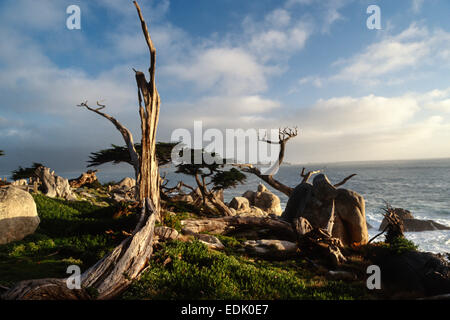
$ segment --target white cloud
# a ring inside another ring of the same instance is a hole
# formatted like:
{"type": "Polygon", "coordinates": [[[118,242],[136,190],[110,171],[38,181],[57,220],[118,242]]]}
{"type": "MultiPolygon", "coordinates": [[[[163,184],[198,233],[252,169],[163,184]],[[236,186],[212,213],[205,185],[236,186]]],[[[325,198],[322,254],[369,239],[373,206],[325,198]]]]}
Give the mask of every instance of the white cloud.
{"type": "Polygon", "coordinates": [[[324,83],[323,84],[324,80],[322,78],[315,76],[308,76],[310,77],[305,77],[300,79],[298,82],[300,85],[311,84],[316,87],[319,88],[323,87],[324,83]]]}
{"type": "Polygon", "coordinates": [[[286,27],[290,24],[291,20],[291,18],[290,14],[287,10],[283,9],[275,9],[275,10],[268,14],[265,18],[266,22],[270,25],[276,28],[281,28],[286,27]]]}
{"type": "Polygon", "coordinates": [[[380,41],[370,45],[362,52],[355,55],[350,59],[338,61],[335,65],[343,65],[342,69],[334,76],[330,78],[333,80],[343,80],[354,81],[364,83],[377,83],[382,76],[384,81],[389,81],[385,77],[398,72],[408,70],[409,75],[413,71],[428,65],[442,66],[436,58],[443,49],[450,47],[448,40],[450,39],[450,33],[439,30],[430,33],[427,28],[419,26],[413,23],[405,30],[397,35],[385,37],[380,41]]]}
{"type": "Polygon", "coordinates": [[[345,20],[344,16],[340,13],[341,9],[348,5],[355,0],[330,0],[326,1],[320,0],[288,0],[285,4],[285,8],[291,9],[296,5],[303,5],[310,6],[315,5],[313,6],[319,7],[322,12],[321,22],[321,29],[322,33],[329,33],[331,26],[336,22],[340,20],[345,20]]]}
{"type": "Polygon", "coordinates": [[[66,8],[63,3],[59,3],[51,0],[43,0],[39,1],[31,0],[20,0],[16,1],[9,1],[2,4],[2,9],[0,13],[0,21],[4,26],[13,25],[18,29],[24,30],[26,29],[36,31],[46,31],[66,28],[66,8]],[[20,23],[16,22],[20,19],[20,23]]]}
{"type": "Polygon", "coordinates": [[[305,24],[299,23],[299,24],[287,30],[279,31],[281,30],[272,29],[253,35],[250,41],[249,46],[250,50],[255,53],[265,61],[288,54],[298,51],[304,48],[306,42],[310,35],[310,32],[305,24]]]}
{"type": "Polygon", "coordinates": [[[422,7],[424,3],[424,0],[412,0],[412,9],[414,13],[418,13],[420,12],[422,7]]]}
{"type": "Polygon", "coordinates": [[[212,48],[197,53],[197,56],[191,58],[193,61],[170,65],[163,69],[164,72],[179,79],[193,82],[202,90],[207,90],[214,89],[220,92],[225,92],[229,94],[235,94],[247,92],[250,93],[259,92],[266,89],[266,73],[268,70],[262,65],[258,63],[254,57],[245,51],[239,48],[212,48]]]}
{"type": "Polygon", "coordinates": [[[418,103],[415,99],[408,97],[387,98],[370,95],[365,97],[359,98],[347,97],[333,98],[325,100],[321,99],[312,107],[307,111],[302,113],[306,118],[305,126],[317,131],[323,132],[340,134],[370,132],[382,131],[391,128],[396,127],[412,118],[419,109],[418,103]]]}
{"type": "Polygon", "coordinates": [[[291,123],[295,118],[301,129],[301,136],[293,141],[289,148],[291,157],[297,161],[342,161],[349,159],[350,153],[353,160],[371,160],[440,157],[450,156],[448,141],[450,137],[450,117],[445,115],[436,108],[430,108],[430,100],[439,105],[446,104],[450,89],[419,93],[411,93],[396,97],[386,97],[371,95],[360,97],[336,97],[324,100],[320,99],[313,105],[299,110],[296,115],[284,120],[286,124],[291,123]]]}

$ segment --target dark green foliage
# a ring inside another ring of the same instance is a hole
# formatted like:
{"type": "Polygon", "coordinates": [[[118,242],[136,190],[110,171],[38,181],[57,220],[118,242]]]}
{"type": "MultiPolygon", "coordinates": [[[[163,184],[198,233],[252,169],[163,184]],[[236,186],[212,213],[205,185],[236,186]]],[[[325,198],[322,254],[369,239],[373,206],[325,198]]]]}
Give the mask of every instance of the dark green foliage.
{"type": "Polygon", "coordinates": [[[97,180],[93,181],[95,182],[85,184],[83,187],[93,189],[99,189],[103,187],[103,185],[97,180]]]}
{"type": "Polygon", "coordinates": [[[126,299],[266,299],[351,299],[364,297],[366,291],[362,285],[354,284],[347,284],[340,281],[328,281],[323,278],[314,280],[309,272],[303,269],[301,262],[292,261],[281,264],[265,262],[256,262],[209,250],[200,242],[185,243],[176,241],[163,244],[162,248],[156,251],[148,271],[143,275],[139,281],[135,281],[122,297],[126,299]]]}
{"type": "Polygon", "coordinates": [[[404,237],[396,237],[389,243],[383,243],[382,245],[386,247],[391,251],[396,254],[401,254],[410,251],[417,251],[418,248],[419,247],[412,242],[404,237]]]}
{"type": "Polygon", "coordinates": [[[2,150],[0,150],[0,156],[4,156],[4,151],[2,150]]]}
{"type": "Polygon", "coordinates": [[[32,167],[26,168],[24,168],[20,166],[19,167],[18,169],[13,171],[12,174],[12,180],[27,179],[35,176],[34,173],[37,168],[41,166],[44,166],[40,163],[33,163],[32,167]]]}
{"type": "Polygon", "coordinates": [[[219,171],[213,176],[211,180],[214,186],[213,189],[217,190],[220,189],[227,189],[232,187],[236,187],[239,183],[244,183],[246,179],[246,175],[244,174],[240,171],[234,168],[229,169],[231,170],[225,171],[219,171]]]}
{"type": "MultiPolygon", "coordinates": [[[[128,149],[126,146],[118,146],[113,144],[110,148],[91,153],[88,167],[93,167],[101,165],[107,163],[112,162],[113,164],[126,163],[132,164],[128,149]]],[[[156,145],[156,155],[160,166],[167,164],[171,162],[171,152],[176,143],[172,143],[158,142],[156,145]]],[[[142,149],[140,143],[136,143],[135,148],[137,153],[141,154],[142,149]]]]}
{"type": "Polygon", "coordinates": [[[167,213],[163,215],[162,220],[162,225],[172,228],[180,232],[182,228],[181,223],[182,220],[185,220],[191,218],[191,215],[187,212],[181,212],[183,213],[171,214],[167,213]]]}
{"type": "Polygon", "coordinates": [[[182,150],[182,152],[190,152],[190,161],[184,162],[177,165],[177,173],[180,173],[197,177],[201,180],[201,183],[205,182],[205,186],[212,185],[211,189],[214,190],[224,189],[236,187],[239,183],[243,183],[246,179],[246,175],[234,168],[227,170],[225,168],[225,161],[215,153],[209,153],[203,150],[192,150],[187,148],[182,150]],[[200,159],[202,159],[201,163],[196,163],[196,156],[200,159]],[[209,161],[204,160],[209,158],[209,161]]]}

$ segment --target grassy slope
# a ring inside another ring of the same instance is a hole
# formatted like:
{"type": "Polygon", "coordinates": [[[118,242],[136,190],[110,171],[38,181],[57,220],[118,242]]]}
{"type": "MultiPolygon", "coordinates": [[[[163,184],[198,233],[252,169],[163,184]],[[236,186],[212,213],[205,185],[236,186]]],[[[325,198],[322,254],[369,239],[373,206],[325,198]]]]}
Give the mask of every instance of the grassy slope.
{"type": "MultiPolygon", "coordinates": [[[[225,252],[217,252],[209,250],[202,244],[196,241],[188,243],[174,241],[163,244],[157,249],[151,263],[151,268],[123,294],[123,299],[316,299],[360,299],[369,297],[363,281],[346,282],[329,280],[300,259],[280,262],[272,262],[254,259],[244,255],[240,252],[242,239],[220,236],[227,248],[225,252]]],[[[71,202],[34,195],[41,223],[36,233],[18,242],[0,246],[0,284],[7,286],[24,279],[53,277],[61,278],[66,276],[67,265],[77,264],[84,270],[98,260],[125,237],[120,231],[130,231],[134,223],[132,216],[115,219],[111,218],[117,209],[109,206],[99,206],[85,201],[71,202]]],[[[179,220],[195,215],[186,212],[186,207],[170,208],[178,214],[165,217],[164,224],[180,229],[179,220]]]]}

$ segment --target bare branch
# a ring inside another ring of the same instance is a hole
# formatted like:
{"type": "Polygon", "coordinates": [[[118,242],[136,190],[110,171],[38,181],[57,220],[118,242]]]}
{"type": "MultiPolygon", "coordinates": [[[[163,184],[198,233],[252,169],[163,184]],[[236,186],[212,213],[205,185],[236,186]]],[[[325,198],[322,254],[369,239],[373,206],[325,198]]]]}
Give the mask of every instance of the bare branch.
{"type": "Polygon", "coordinates": [[[340,182],[334,185],[335,188],[336,186],[336,188],[343,185],[349,180],[358,174],[353,174],[349,176],[344,179],[340,182]]]}
{"type": "Polygon", "coordinates": [[[107,107],[106,105],[102,105],[98,100],[96,105],[100,107],[95,109],[88,106],[88,101],[85,101],[76,106],[80,107],[84,107],[89,110],[109,120],[117,129],[121,133],[124,140],[128,148],[130,156],[133,166],[135,170],[135,176],[137,180],[139,175],[140,158],[135,148],[134,143],[133,137],[129,129],[122,125],[118,120],[106,113],[99,111],[107,107]]]}
{"type": "Polygon", "coordinates": [[[302,183],[307,183],[311,176],[317,174],[321,172],[321,170],[311,171],[305,173],[306,168],[303,168],[301,174],[300,172],[300,176],[304,179],[302,179],[302,183]]]}

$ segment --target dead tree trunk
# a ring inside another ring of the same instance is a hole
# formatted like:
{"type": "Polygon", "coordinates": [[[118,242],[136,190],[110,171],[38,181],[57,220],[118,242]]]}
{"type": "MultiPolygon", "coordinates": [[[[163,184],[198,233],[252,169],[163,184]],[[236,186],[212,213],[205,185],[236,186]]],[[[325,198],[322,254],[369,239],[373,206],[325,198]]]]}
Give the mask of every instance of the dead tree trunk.
{"type": "Polygon", "coordinates": [[[97,299],[109,299],[115,297],[123,291],[140,273],[147,265],[152,252],[152,244],[155,220],[159,216],[160,208],[159,178],[158,165],[156,161],[155,148],[156,131],[160,104],[160,99],[156,89],[155,80],[155,61],[156,51],[153,45],[139,6],[135,0],[135,5],[142,25],[142,29],[150,51],[150,83],[146,81],[143,72],[136,72],[136,78],[138,83],[141,121],[142,129],[142,159],[139,170],[139,198],[142,204],[142,208],[139,221],[130,237],[126,239],[109,254],[81,275],[81,290],[68,290],[66,283],[63,279],[49,279],[25,281],[21,282],[2,296],[3,299],[84,299],[89,297],[87,288],[92,288],[98,293],[97,299]],[[145,107],[141,106],[142,96],[145,102],[145,107]]]}
{"type": "Polygon", "coordinates": [[[214,218],[194,220],[184,220],[181,222],[184,233],[191,234],[206,232],[213,234],[227,234],[238,230],[258,228],[259,229],[266,229],[270,230],[271,234],[276,235],[279,239],[283,239],[291,241],[295,241],[297,237],[295,231],[290,223],[277,219],[266,217],[260,217],[248,216],[246,217],[236,216],[230,217],[214,218]]]}
{"type": "Polygon", "coordinates": [[[206,205],[206,200],[207,200],[217,209],[219,213],[225,216],[232,216],[233,214],[228,206],[220,199],[214,195],[214,193],[209,190],[208,189],[205,181],[205,177],[203,177],[201,181],[197,172],[195,175],[195,179],[201,194],[204,208],[206,205]]]}

